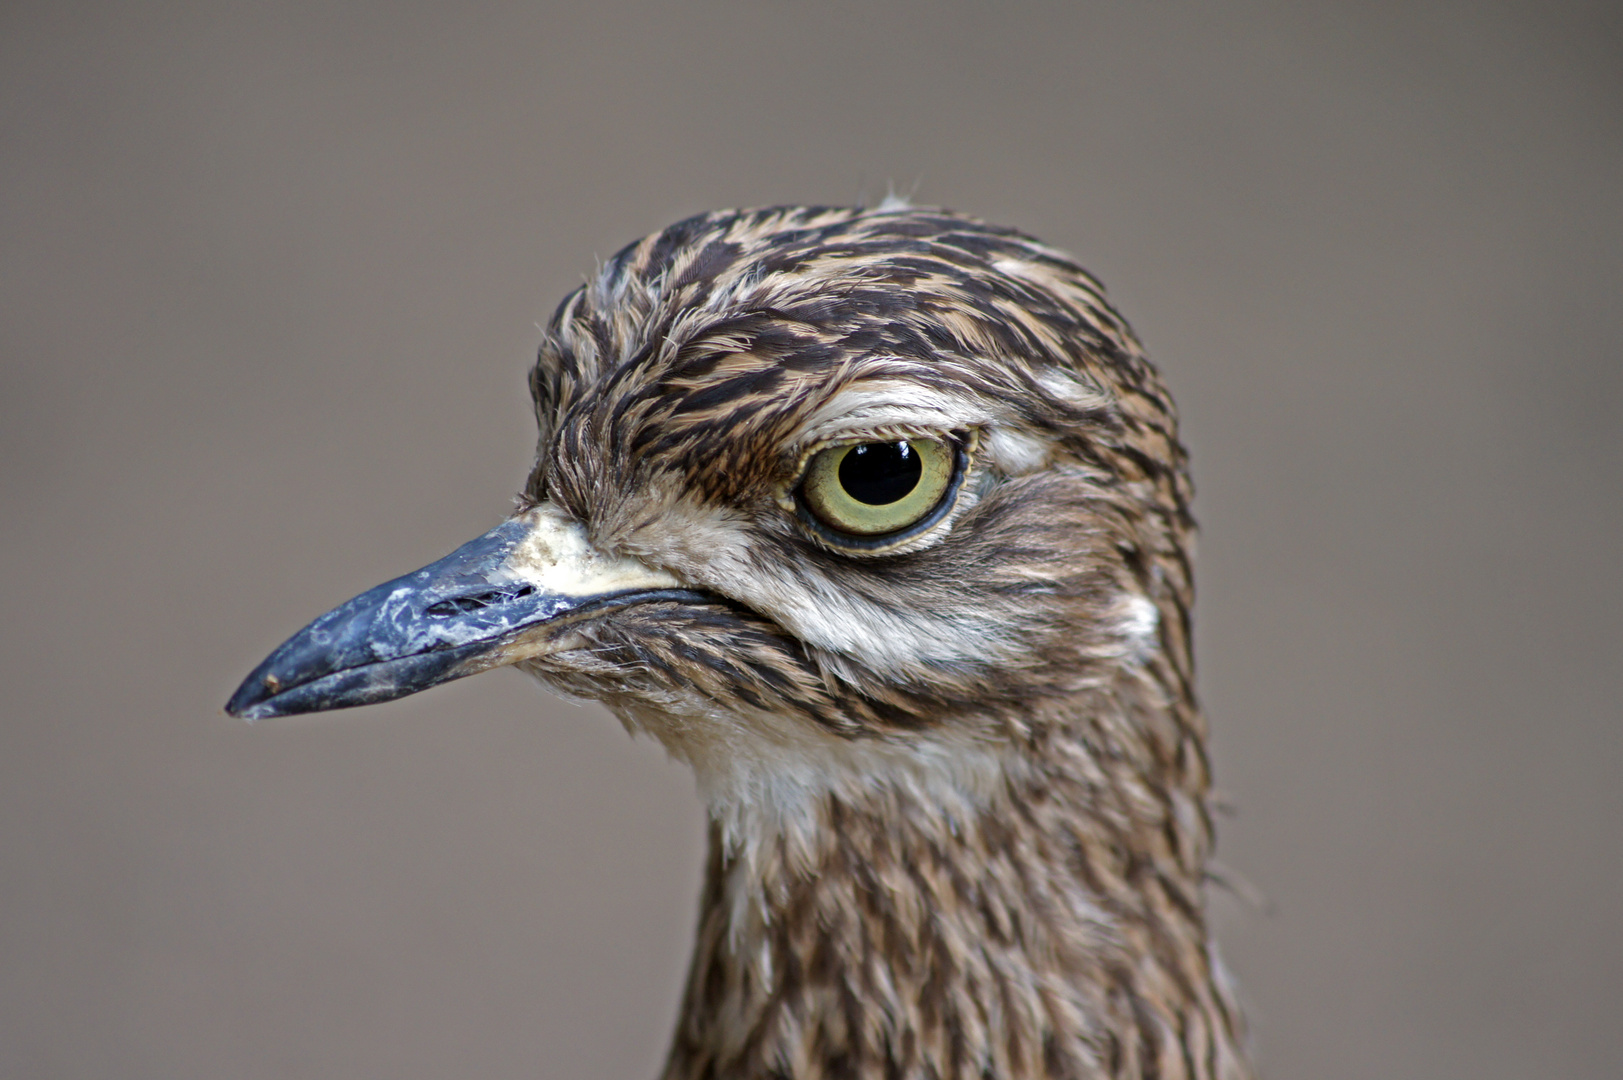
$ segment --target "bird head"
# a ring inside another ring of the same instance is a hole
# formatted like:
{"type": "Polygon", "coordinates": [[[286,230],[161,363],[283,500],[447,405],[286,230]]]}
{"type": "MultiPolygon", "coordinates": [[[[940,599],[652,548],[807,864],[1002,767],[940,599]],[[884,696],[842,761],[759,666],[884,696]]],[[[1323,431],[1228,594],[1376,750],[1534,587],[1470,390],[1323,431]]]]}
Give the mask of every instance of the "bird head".
{"type": "Polygon", "coordinates": [[[993,780],[1045,730],[1090,695],[1172,703],[1188,698],[1189,487],[1170,398],[1096,281],[1059,253],[1018,233],[931,209],[784,208],[699,215],[625,248],[563,302],[548,326],[529,382],[540,432],[535,466],[512,517],[440,561],[353,598],[292,637],[248,677],[226,708],[249,719],[381,702],[496,666],[517,665],[566,696],[594,699],[692,765],[717,809],[850,784],[943,782],[964,791],[993,780]]]}

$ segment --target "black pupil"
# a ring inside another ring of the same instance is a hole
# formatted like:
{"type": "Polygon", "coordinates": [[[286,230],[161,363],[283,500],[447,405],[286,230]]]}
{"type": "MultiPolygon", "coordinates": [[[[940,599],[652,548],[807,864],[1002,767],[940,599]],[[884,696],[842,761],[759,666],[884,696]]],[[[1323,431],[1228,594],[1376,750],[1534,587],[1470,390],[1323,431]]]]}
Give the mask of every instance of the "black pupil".
{"type": "Polygon", "coordinates": [[[856,446],[841,461],[838,472],[840,486],[855,500],[870,505],[886,505],[902,499],[916,487],[922,473],[922,464],[911,446],[905,440],[892,443],[869,443],[856,446]]]}

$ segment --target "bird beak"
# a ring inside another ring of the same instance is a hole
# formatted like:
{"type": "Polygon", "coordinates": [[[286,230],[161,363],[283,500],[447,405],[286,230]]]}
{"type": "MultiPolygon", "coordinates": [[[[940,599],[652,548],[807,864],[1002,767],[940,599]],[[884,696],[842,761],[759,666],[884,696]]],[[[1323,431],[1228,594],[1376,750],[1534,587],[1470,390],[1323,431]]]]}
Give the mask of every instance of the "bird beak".
{"type": "Polygon", "coordinates": [[[284,643],[250,674],[225,706],[230,715],[248,720],[358,706],[399,698],[457,678],[542,655],[555,647],[561,627],[578,614],[658,596],[690,595],[674,577],[631,558],[607,556],[592,546],[583,528],[547,503],[517,515],[437,562],[369,590],[321,616],[284,643]]]}

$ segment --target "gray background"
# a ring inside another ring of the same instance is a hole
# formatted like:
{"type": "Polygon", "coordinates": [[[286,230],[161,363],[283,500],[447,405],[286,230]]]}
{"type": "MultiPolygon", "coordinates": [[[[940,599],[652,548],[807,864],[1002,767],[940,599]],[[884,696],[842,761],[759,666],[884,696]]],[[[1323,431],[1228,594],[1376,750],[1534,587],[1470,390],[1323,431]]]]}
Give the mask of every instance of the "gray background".
{"type": "Polygon", "coordinates": [[[1270,1078],[1623,1076],[1623,662],[1623,421],[1623,28],[1617,4],[969,4],[930,3],[83,4],[7,2],[0,17],[3,338],[0,348],[0,1074],[27,1078],[650,1077],[673,1019],[697,890],[701,816],[686,775],[596,710],[562,705],[507,671],[358,713],[248,728],[219,712],[235,682],[277,642],[334,602],[442,554],[501,518],[533,448],[522,379],[544,317],[600,256],[691,211],[739,204],[876,201],[889,186],[1027,230],[1070,250],[1105,279],[1180,396],[1201,490],[1201,673],[1225,800],[1219,853],[1264,899],[1215,901],[1223,945],[1245,988],[1270,1078]]]}

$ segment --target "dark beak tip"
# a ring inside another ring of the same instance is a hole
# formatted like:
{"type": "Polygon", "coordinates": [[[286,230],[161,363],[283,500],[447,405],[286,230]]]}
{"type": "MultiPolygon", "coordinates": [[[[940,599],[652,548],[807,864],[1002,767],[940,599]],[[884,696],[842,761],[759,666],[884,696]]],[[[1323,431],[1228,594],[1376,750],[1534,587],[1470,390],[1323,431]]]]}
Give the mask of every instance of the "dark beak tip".
{"type": "Polygon", "coordinates": [[[261,718],[262,714],[258,707],[262,704],[262,684],[251,677],[241,685],[224,706],[224,713],[233,718],[250,722],[261,718]]]}
{"type": "Polygon", "coordinates": [[[224,706],[224,711],[228,716],[251,723],[261,719],[282,715],[284,710],[278,707],[275,700],[282,692],[291,688],[288,684],[288,671],[285,665],[277,662],[287,647],[285,643],[253,669],[231,696],[224,706]]]}
{"type": "Polygon", "coordinates": [[[279,695],[267,688],[262,680],[251,677],[224,705],[224,713],[231,718],[250,724],[263,720],[285,716],[309,709],[287,708],[289,704],[298,704],[286,698],[278,699],[279,695]]]}

